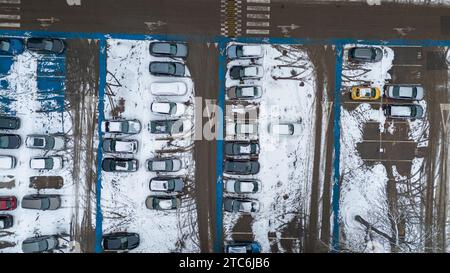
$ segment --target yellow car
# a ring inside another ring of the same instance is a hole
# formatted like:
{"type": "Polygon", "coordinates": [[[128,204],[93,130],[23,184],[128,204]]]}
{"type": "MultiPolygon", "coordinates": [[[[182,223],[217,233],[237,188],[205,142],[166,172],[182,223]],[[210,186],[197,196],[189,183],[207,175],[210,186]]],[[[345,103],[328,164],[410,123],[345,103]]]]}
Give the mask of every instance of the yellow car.
{"type": "Polygon", "coordinates": [[[380,89],[376,87],[366,87],[356,86],[351,88],[351,98],[354,100],[376,100],[380,98],[380,89]]]}

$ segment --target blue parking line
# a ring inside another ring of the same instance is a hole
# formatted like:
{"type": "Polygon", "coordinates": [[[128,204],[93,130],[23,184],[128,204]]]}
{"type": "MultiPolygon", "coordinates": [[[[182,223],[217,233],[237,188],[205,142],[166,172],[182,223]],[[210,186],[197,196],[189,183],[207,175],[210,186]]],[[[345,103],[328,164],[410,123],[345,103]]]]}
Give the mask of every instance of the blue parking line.
{"type": "Polygon", "coordinates": [[[101,124],[104,119],[104,99],[106,84],[106,67],[107,61],[106,52],[107,46],[106,39],[101,39],[100,42],[99,67],[99,84],[98,113],[98,130],[99,142],[97,152],[97,172],[96,195],[96,235],[95,252],[99,253],[103,252],[101,244],[102,236],[102,221],[103,219],[101,207],[101,170],[102,152],[103,134],[101,130],[101,124]]]}
{"type": "Polygon", "coordinates": [[[333,188],[332,202],[333,214],[332,248],[331,251],[334,252],[338,252],[340,244],[339,241],[339,213],[340,185],[340,138],[341,122],[340,118],[341,114],[341,89],[342,79],[341,79],[343,59],[343,44],[339,44],[335,46],[336,54],[335,81],[334,108],[334,123],[333,134],[334,156],[334,160],[333,167],[334,165],[333,188]]]}
{"type": "MultiPolygon", "coordinates": [[[[214,243],[214,252],[218,253],[222,253],[223,235],[223,215],[222,206],[223,186],[223,182],[222,178],[223,174],[223,136],[224,118],[223,114],[221,115],[217,115],[217,141],[216,164],[216,239],[214,243]]],[[[219,67],[218,71],[219,81],[219,90],[218,105],[221,109],[225,109],[225,64],[226,66],[225,60],[226,56],[225,55],[226,41],[221,41],[218,46],[220,54],[219,59],[219,67]]]]}

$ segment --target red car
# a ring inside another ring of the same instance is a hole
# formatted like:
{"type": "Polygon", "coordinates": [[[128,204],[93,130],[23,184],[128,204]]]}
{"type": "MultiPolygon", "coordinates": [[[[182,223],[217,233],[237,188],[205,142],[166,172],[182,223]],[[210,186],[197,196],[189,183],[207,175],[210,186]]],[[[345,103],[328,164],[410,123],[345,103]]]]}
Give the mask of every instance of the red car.
{"type": "Polygon", "coordinates": [[[0,211],[14,210],[17,206],[17,200],[15,196],[0,196],[0,211]]]}

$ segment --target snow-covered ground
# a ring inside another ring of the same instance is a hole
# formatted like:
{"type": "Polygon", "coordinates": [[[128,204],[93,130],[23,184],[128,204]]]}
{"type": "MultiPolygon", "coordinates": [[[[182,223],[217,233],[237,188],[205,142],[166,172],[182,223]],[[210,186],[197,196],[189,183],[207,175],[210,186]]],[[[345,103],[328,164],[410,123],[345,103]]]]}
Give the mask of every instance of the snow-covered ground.
{"type": "MultiPolygon", "coordinates": [[[[154,57],[149,54],[149,41],[108,40],[107,59],[107,82],[108,88],[105,97],[105,120],[113,117],[112,110],[116,107],[122,108],[118,112],[120,117],[130,119],[138,119],[143,127],[139,134],[129,136],[126,138],[138,140],[138,151],[133,157],[139,160],[139,168],[137,172],[129,173],[112,173],[102,172],[101,208],[103,215],[103,234],[121,231],[136,232],[140,235],[140,246],[132,252],[199,252],[197,219],[196,206],[192,194],[195,190],[194,179],[195,163],[193,157],[193,134],[190,132],[180,138],[170,139],[151,134],[148,129],[150,120],[165,119],[152,114],[150,108],[151,103],[157,101],[169,101],[188,103],[187,111],[183,118],[194,121],[194,86],[192,80],[188,77],[181,78],[157,77],[150,75],[149,70],[150,61],[174,61],[173,59],[154,57]],[[147,170],[145,164],[146,160],[158,155],[181,156],[185,168],[172,175],[185,177],[185,187],[187,193],[182,196],[182,204],[180,209],[172,211],[159,211],[146,209],[145,202],[148,195],[159,195],[149,190],[149,180],[157,175],[147,170]],[[150,92],[151,82],[169,81],[184,81],[188,87],[187,95],[167,98],[153,96],[150,92]]],[[[104,152],[103,158],[108,157],[104,152]]]]}
{"type": "MultiPolygon", "coordinates": [[[[343,242],[347,250],[358,252],[390,252],[389,241],[384,238],[373,233],[369,236],[364,225],[355,220],[355,216],[359,215],[379,230],[391,235],[388,214],[386,186],[388,181],[388,171],[382,163],[377,162],[369,164],[362,159],[357,149],[357,144],[363,142],[363,128],[367,122],[379,122],[380,132],[394,134],[396,123],[392,121],[388,127],[380,104],[377,109],[373,109],[372,104],[361,102],[354,110],[348,110],[341,106],[341,150],[340,161],[341,171],[340,216],[342,233],[344,234],[343,242]]],[[[345,45],[342,78],[342,95],[347,97],[351,86],[366,84],[378,87],[383,90],[386,81],[390,79],[388,72],[392,65],[394,54],[391,48],[383,47],[384,56],[381,62],[354,65],[348,62],[347,50],[355,45],[345,45]]],[[[427,145],[427,141],[422,141],[428,126],[428,120],[426,116],[425,118],[412,121],[408,120],[409,128],[409,139],[418,143],[418,147],[427,145]]],[[[410,180],[414,180],[418,169],[422,166],[423,158],[413,158],[410,180]]],[[[416,236],[413,231],[419,228],[407,224],[409,229],[406,233],[406,241],[416,236]]],[[[395,166],[392,171],[397,182],[405,179],[397,173],[395,166]]],[[[405,193],[404,185],[397,185],[397,191],[405,193]]],[[[397,202],[402,205],[410,201],[404,200],[400,196],[397,202]]],[[[426,110],[426,102],[421,100],[419,104],[426,110]]]]}
{"type": "MultiPolygon", "coordinates": [[[[28,134],[41,134],[68,133],[72,125],[70,117],[67,112],[59,113],[55,112],[45,113],[36,112],[41,108],[41,102],[36,101],[38,97],[37,76],[37,63],[41,56],[26,51],[22,54],[17,56],[15,61],[10,70],[9,74],[2,79],[7,81],[11,90],[16,90],[9,94],[2,93],[1,95],[11,97],[16,100],[9,106],[21,120],[21,126],[19,130],[10,131],[9,133],[20,134],[22,141],[20,148],[15,150],[1,150],[0,155],[14,155],[17,159],[17,167],[12,170],[0,170],[1,183],[14,181],[12,188],[0,188],[0,196],[10,195],[17,196],[18,208],[12,211],[3,212],[14,216],[14,224],[12,228],[0,231],[0,241],[15,242],[15,247],[0,249],[0,252],[21,252],[21,243],[25,238],[41,235],[70,234],[75,204],[75,191],[71,173],[72,173],[72,139],[67,139],[67,150],[58,152],[29,149],[25,147],[25,139],[28,134]],[[43,189],[38,192],[42,194],[60,194],[62,201],[61,208],[54,211],[42,211],[25,209],[21,209],[21,201],[23,196],[29,194],[36,194],[37,190],[30,187],[30,176],[55,175],[64,177],[64,186],[60,189],[43,189]],[[57,155],[64,157],[64,166],[62,170],[46,171],[36,171],[29,168],[30,157],[57,155]]],[[[2,92],[11,92],[3,89],[2,92]]],[[[64,245],[68,243],[61,240],[64,245]]]]}
{"type": "MultiPolygon", "coordinates": [[[[290,221],[294,221],[299,224],[301,215],[307,215],[309,210],[309,195],[312,176],[313,159],[315,140],[314,136],[315,124],[315,83],[314,68],[307,55],[299,46],[287,45],[263,45],[264,57],[256,61],[263,66],[264,74],[262,80],[246,81],[245,84],[254,83],[262,87],[262,97],[258,100],[259,106],[259,116],[257,121],[259,134],[258,139],[261,150],[259,156],[260,172],[252,177],[261,180],[262,188],[261,192],[248,196],[258,200],[261,206],[260,211],[253,214],[252,230],[254,235],[254,240],[260,243],[262,247],[262,252],[270,252],[271,246],[275,244],[281,253],[285,251],[281,243],[282,231],[290,221]],[[300,135],[292,136],[275,136],[268,133],[268,124],[281,122],[301,123],[300,135]],[[267,233],[272,233],[275,238],[269,238],[267,233]],[[283,56],[283,50],[288,53],[283,56]]],[[[224,212],[224,224],[225,240],[231,240],[233,228],[241,215],[224,212]]],[[[232,80],[227,73],[226,80],[226,87],[239,85],[239,81],[232,80]]],[[[248,60],[235,60],[228,63],[227,68],[237,64],[249,64],[248,60]]],[[[293,240],[293,252],[300,252],[299,240],[293,240]]],[[[224,174],[224,178],[229,177],[240,177],[224,174]]]]}

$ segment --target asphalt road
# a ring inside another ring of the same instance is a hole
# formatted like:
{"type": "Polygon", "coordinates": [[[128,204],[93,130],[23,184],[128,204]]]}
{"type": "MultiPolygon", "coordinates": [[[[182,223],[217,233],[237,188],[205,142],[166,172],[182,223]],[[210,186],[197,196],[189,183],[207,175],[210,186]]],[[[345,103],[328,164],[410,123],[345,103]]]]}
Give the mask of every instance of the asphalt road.
{"type": "Polygon", "coordinates": [[[323,39],[332,38],[386,39],[393,38],[424,39],[450,39],[450,7],[434,7],[415,5],[383,4],[379,6],[370,6],[365,3],[345,3],[333,2],[326,5],[309,3],[312,1],[267,0],[263,4],[232,0],[228,1],[212,0],[174,0],[170,1],[158,0],[82,0],[80,6],[68,5],[66,1],[52,0],[8,0],[18,3],[14,4],[0,3],[0,14],[15,15],[15,19],[0,19],[0,25],[2,29],[42,30],[80,32],[173,34],[194,35],[208,37],[218,35],[288,37],[323,39]],[[248,29],[258,30],[266,34],[248,34],[248,29]],[[223,31],[226,26],[234,31],[223,31]],[[7,27],[1,23],[13,23],[7,27]]]}

